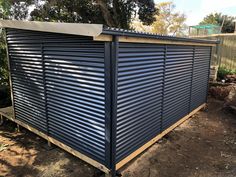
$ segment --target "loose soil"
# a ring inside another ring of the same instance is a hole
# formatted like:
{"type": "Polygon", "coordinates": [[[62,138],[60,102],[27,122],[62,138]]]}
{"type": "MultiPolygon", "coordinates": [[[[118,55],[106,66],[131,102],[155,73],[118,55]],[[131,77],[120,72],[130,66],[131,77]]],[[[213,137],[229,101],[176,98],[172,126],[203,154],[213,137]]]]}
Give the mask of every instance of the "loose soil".
{"type": "MultiPolygon", "coordinates": [[[[209,98],[208,111],[201,111],[171,132],[141,155],[133,160],[124,167],[121,172],[124,177],[236,177],[236,116],[222,109],[224,102],[209,98]]],[[[46,141],[28,131],[23,129],[20,133],[16,133],[15,124],[7,121],[4,126],[0,128],[0,176],[23,177],[98,177],[102,175],[98,170],[70,154],[56,147],[48,151],[46,141]]]]}

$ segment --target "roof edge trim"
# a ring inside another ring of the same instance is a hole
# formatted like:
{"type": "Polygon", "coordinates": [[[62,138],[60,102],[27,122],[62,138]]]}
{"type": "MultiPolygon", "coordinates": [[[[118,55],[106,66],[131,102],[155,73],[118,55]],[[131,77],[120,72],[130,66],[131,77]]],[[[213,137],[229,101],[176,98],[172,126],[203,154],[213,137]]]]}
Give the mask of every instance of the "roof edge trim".
{"type": "Polygon", "coordinates": [[[94,37],[98,36],[102,33],[103,29],[103,25],[102,24],[98,24],[78,23],[68,23],[48,22],[28,21],[10,20],[0,20],[0,28],[11,28],[27,30],[39,31],[46,32],[51,32],[67,34],[79,35],[86,36],[90,36],[94,37]]]}
{"type": "MultiPolygon", "coordinates": [[[[118,36],[118,38],[119,42],[134,43],[142,43],[155,44],[159,44],[176,45],[185,45],[190,46],[188,45],[199,46],[214,46],[217,44],[213,43],[203,43],[191,41],[186,41],[170,40],[154,38],[137,37],[129,36],[118,36]]],[[[98,36],[93,38],[94,42],[95,41],[111,42],[112,40],[112,35],[108,35],[102,34],[98,36]]]]}

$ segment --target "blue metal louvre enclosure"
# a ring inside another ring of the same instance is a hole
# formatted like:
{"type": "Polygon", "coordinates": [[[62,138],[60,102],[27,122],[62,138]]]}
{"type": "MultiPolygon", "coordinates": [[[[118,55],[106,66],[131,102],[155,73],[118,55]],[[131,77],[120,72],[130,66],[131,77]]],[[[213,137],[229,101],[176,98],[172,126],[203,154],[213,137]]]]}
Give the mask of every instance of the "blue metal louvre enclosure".
{"type": "Polygon", "coordinates": [[[83,24],[15,21],[0,20],[0,27],[6,28],[6,35],[11,76],[11,84],[14,115],[11,120],[24,127],[107,173],[111,173],[115,177],[115,172],[166,134],[203,107],[207,100],[207,95],[211,49],[217,42],[213,41],[187,38],[182,38],[108,28],[98,24],[83,24]]]}

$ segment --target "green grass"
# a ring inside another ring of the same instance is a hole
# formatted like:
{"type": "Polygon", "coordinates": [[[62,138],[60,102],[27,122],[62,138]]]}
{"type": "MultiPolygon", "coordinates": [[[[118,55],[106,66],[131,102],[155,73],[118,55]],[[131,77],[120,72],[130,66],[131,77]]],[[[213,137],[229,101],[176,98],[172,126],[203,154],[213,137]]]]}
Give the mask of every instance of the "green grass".
{"type": "Polygon", "coordinates": [[[225,67],[219,67],[217,74],[217,78],[220,79],[224,79],[226,75],[231,75],[236,74],[236,68],[235,70],[229,69],[228,69],[225,67]]]}

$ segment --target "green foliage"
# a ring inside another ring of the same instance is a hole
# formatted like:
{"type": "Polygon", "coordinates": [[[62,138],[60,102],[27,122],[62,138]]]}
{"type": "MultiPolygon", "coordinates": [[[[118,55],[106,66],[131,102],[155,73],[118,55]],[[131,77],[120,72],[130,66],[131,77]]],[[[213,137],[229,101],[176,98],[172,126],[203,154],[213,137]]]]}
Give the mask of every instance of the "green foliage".
{"type": "Polygon", "coordinates": [[[222,79],[220,80],[225,79],[225,76],[228,75],[236,74],[236,68],[235,70],[229,69],[228,69],[225,67],[220,67],[218,70],[217,74],[217,78],[222,79]]]}
{"type": "Polygon", "coordinates": [[[23,20],[29,17],[30,20],[43,21],[65,22],[82,23],[97,23],[104,24],[111,27],[115,27],[127,29],[130,29],[131,20],[137,16],[140,20],[142,22],[146,25],[152,24],[155,19],[154,16],[158,12],[156,8],[153,0],[125,0],[127,1],[121,0],[68,0],[21,0],[23,1],[15,0],[0,0],[0,18],[5,19],[23,20]],[[34,6],[35,8],[30,13],[30,9],[34,6]]]}
{"type": "Polygon", "coordinates": [[[29,14],[29,6],[34,4],[35,1],[33,0],[21,0],[23,1],[17,0],[0,0],[0,18],[3,19],[21,20],[26,19],[29,14]]]}
{"type": "Polygon", "coordinates": [[[14,1],[11,4],[10,15],[10,19],[18,20],[22,20],[26,19],[29,14],[29,7],[33,1],[32,2],[30,1],[16,1],[12,0],[14,1]]]}
{"type": "Polygon", "coordinates": [[[198,24],[202,25],[207,24],[213,24],[221,26],[224,20],[223,28],[222,26],[222,31],[220,32],[225,33],[233,33],[235,28],[235,24],[234,24],[233,20],[236,19],[236,17],[228,16],[229,15],[224,15],[221,13],[212,13],[208,15],[198,24]]]}
{"type": "Polygon", "coordinates": [[[89,0],[62,0],[58,1],[54,0],[46,0],[42,1],[38,1],[41,3],[36,4],[36,8],[30,13],[31,20],[45,21],[66,22],[96,23],[104,24],[111,27],[116,27],[120,28],[129,29],[132,18],[137,14],[140,20],[145,24],[151,24],[155,20],[154,16],[157,12],[155,5],[153,0],[135,0],[137,1],[129,0],[125,1],[121,0],[97,0],[93,1],[89,0]]]}
{"type": "MultiPolygon", "coordinates": [[[[0,86],[4,85],[8,85],[8,67],[7,63],[6,46],[4,33],[1,28],[0,37],[0,86]]],[[[8,18],[10,14],[10,10],[11,6],[9,1],[7,0],[0,0],[0,18],[4,19],[8,19],[8,18]]]]}
{"type": "Polygon", "coordinates": [[[6,47],[5,38],[5,34],[3,31],[0,35],[0,108],[3,107],[10,106],[11,104],[10,88],[9,85],[9,76],[8,65],[7,58],[6,47]]]}
{"type": "Polygon", "coordinates": [[[1,34],[0,39],[0,85],[8,85],[8,79],[9,75],[8,68],[7,57],[6,50],[6,46],[4,38],[4,36],[5,35],[1,34]]]}
{"type": "Polygon", "coordinates": [[[0,0],[0,18],[3,19],[7,19],[10,14],[10,12],[11,4],[9,0],[0,0]]]}

